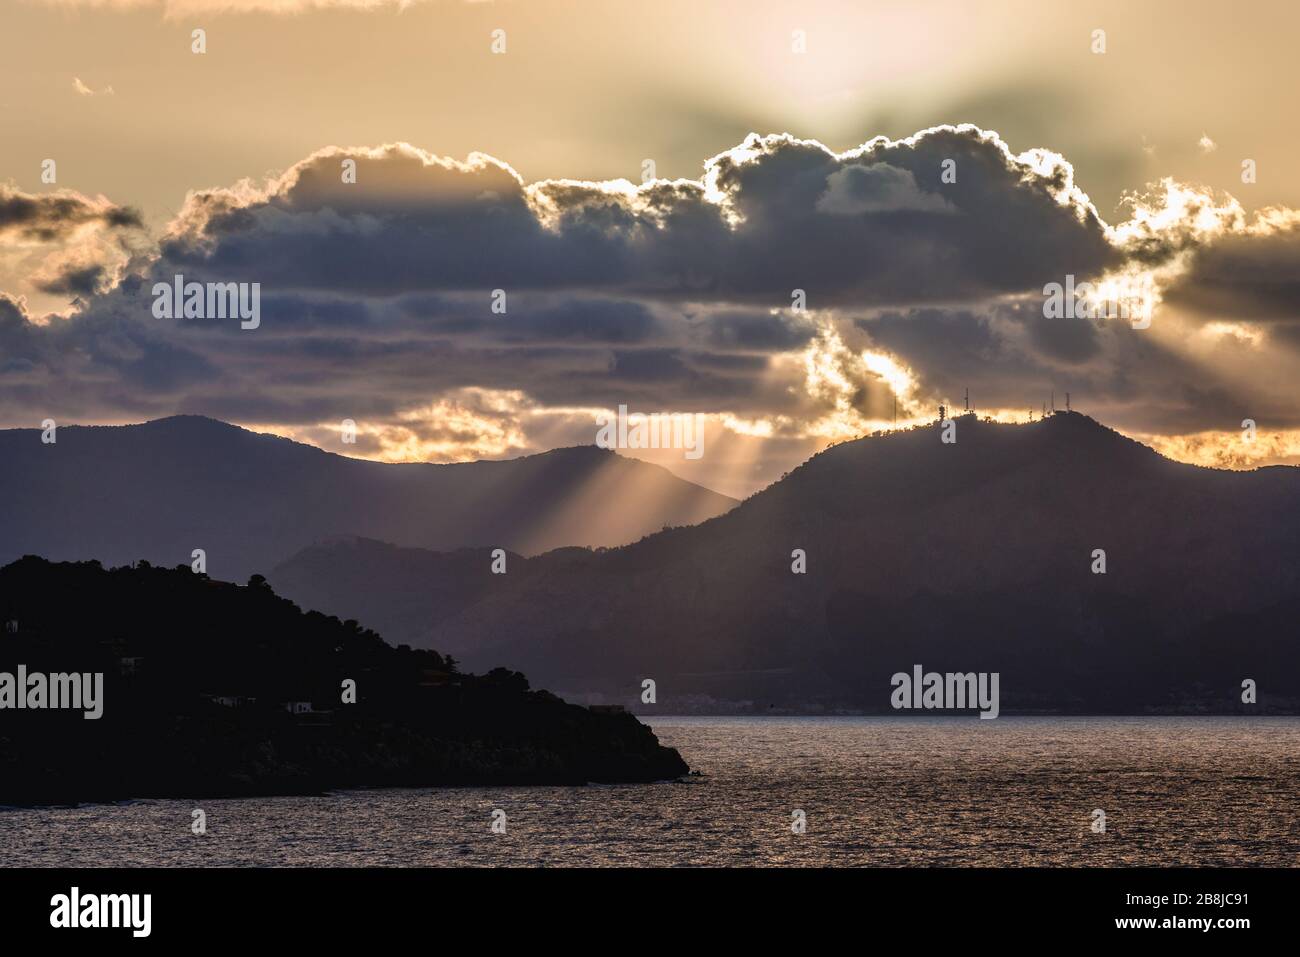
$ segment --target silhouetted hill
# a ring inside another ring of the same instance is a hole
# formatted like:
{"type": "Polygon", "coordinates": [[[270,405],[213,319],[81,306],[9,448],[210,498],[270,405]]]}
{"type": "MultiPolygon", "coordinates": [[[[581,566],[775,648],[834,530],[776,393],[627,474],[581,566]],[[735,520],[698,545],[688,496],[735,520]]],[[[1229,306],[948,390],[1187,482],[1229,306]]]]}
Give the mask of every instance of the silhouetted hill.
{"type": "Polygon", "coordinates": [[[670,525],[694,523],[732,508],[735,501],[675,477],[667,470],[591,446],[568,448],[512,460],[449,464],[389,464],[354,459],[202,417],[179,416],[132,426],[58,428],[56,443],[42,445],[40,429],[0,431],[0,564],[30,553],[53,559],[96,559],[112,565],[145,559],[162,564],[190,563],[193,549],[205,549],[209,574],[236,581],[262,572],[311,543],[336,535],[367,536],[398,544],[443,550],[467,546],[502,547],[530,554],[565,545],[617,545],[670,525]]]}
{"type": "Polygon", "coordinates": [[[1000,671],[1003,707],[1063,711],[1232,710],[1245,677],[1259,681],[1261,706],[1293,708],[1300,693],[1300,650],[1276,609],[1300,591],[1300,469],[1285,466],[1233,473],[1175,463],[1076,412],[1022,426],[958,419],[956,444],[943,445],[936,426],[874,436],[834,446],[728,513],[695,527],[672,529],[610,552],[567,549],[516,563],[506,576],[488,576],[482,555],[410,555],[378,545],[334,545],[297,558],[273,574],[293,578],[291,593],[329,593],[331,607],[387,616],[402,639],[434,643],[481,667],[509,660],[566,694],[593,692],[633,704],[642,676],[658,681],[659,709],[889,709],[890,676],[918,664],[937,671],[1000,671]],[[456,585],[421,588],[403,567],[456,585]],[[807,574],[790,572],[794,548],[807,554],[807,574]],[[1093,574],[1093,549],[1105,550],[1106,574],[1093,574]]]}
{"type": "Polygon", "coordinates": [[[12,684],[21,664],[28,674],[103,673],[102,717],[87,721],[80,710],[15,710],[13,700],[0,699],[0,804],[99,801],[146,797],[300,793],[347,787],[646,781],[676,777],[689,771],[676,751],[660,746],[651,731],[629,715],[594,713],[530,688],[523,675],[502,669],[480,676],[459,673],[453,662],[433,651],[388,646],[374,631],[296,607],[255,577],[247,587],[216,581],[188,570],[142,566],[105,570],[96,563],[60,563],[29,557],[0,569],[0,684],[12,684]],[[344,681],[355,681],[356,703],[343,701],[344,681]],[[305,714],[285,710],[294,701],[305,714]]]}

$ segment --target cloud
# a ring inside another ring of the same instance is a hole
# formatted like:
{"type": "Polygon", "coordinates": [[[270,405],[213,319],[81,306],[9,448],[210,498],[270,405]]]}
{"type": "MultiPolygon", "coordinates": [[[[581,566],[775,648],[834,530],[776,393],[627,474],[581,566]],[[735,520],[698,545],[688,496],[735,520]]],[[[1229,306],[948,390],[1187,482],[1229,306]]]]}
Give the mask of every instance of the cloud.
{"type": "Polygon", "coordinates": [[[354,423],[357,428],[354,443],[341,444],[339,426],[287,428],[274,423],[263,426],[265,430],[324,447],[334,447],[347,454],[362,454],[368,457],[390,462],[417,461],[447,462],[464,461],[467,457],[488,458],[522,454],[530,450],[528,436],[520,424],[536,407],[524,393],[517,390],[497,390],[471,387],[450,391],[433,402],[400,410],[388,421],[354,423]]]}
{"type": "Polygon", "coordinates": [[[0,373],[9,375],[30,370],[33,366],[40,344],[37,329],[30,323],[24,299],[0,292],[0,373]]]}
{"type": "Polygon", "coordinates": [[[131,256],[145,252],[150,242],[138,212],[113,203],[103,196],[91,197],[66,189],[29,195],[10,184],[0,184],[0,289],[31,299],[27,307],[31,312],[67,314],[68,310],[56,297],[73,296],[72,308],[80,308],[83,297],[109,291],[120,279],[131,256]]]}
{"type": "Polygon", "coordinates": [[[881,163],[880,164],[847,166],[831,174],[826,181],[826,190],[817,200],[816,207],[819,211],[834,215],[857,215],[908,211],[941,213],[954,212],[956,208],[938,192],[924,192],[918,186],[914,175],[909,171],[881,163]]]}
{"type": "Polygon", "coordinates": [[[555,180],[526,185],[509,165],[478,153],[461,162],[436,157],[402,143],[369,150],[324,149],[269,183],[193,193],[163,248],[163,259],[179,267],[249,276],[260,270],[295,288],[382,292],[484,289],[595,290],[631,295],[755,304],[788,301],[794,288],[806,289],[815,305],[933,300],[985,296],[1031,288],[1067,271],[1092,272],[1119,261],[1102,222],[1061,159],[1037,150],[1016,158],[996,136],[972,127],[942,127],[899,142],[881,138],[843,154],[789,136],[749,137],[743,144],[708,160],[699,181],[655,181],[642,185],[555,180]],[[941,163],[956,162],[957,183],[940,184],[941,163]],[[343,182],[342,163],[356,162],[356,183],[343,182]],[[868,203],[857,215],[827,215],[828,208],[847,212],[868,203]],[[872,204],[889,216],[861,215],[872,204]]]}
{"type": "Polygon", "coordinates": [[[0,184],[0,241],[26,241],[51,242],[66,239],[85,226],[100,226],[112,230],[140,229],[143,225],[139,213],[129,208],[115,205],[102,196],[89,197],[72,190],[62,189],[46,193],[30,194],[21,191],[11,184],[0,184]]]}
{"type": "Polygon", "coordinates": [[[1182,436],[1142,435],[1142,439],[1166,456],[1179,460],[1213,468],[1243,469],[1273,464],[1285,464],[1300,465],[1300,430],[1282,430],[1259,434],[1249,442],[1240,436],[1235,440],[1225,441],[1225,432],[1198,433],[1182,436]]]}
{"type": "Polygon", "coordinates": [[[114,90],[111,85],[97,91],[87,85],[78,77],[73,77],[73,84],[74,89],[79,95],[86,96],[95,96],[100,95],[109,96],[114,95],[114,90]]]}
{"type": "Polygon", "coordinates": [[[1250,218],[1232,197],[1168,180],[1127,198],[1125,221],[1105,223],[1061,156],[1042,149],[1015,154],[996,134],[964,125],[930,129],[901,140],[877,138],[844,153],[786,135],[753,136],[705,161],[699,178],[647,182],[525,181],[507,162],[482,154],[449,160],[405,144],[320,150],[275,178],[194,191],[148,255],[117,237],[138,232],[138,216],[105,200],[68,193],[0,193],[0,257],[31,243],[63,243],[24,271],[33,291],[79,297],[73,315],[36,320],[23,299],[0,299],[0,339],[6,363],[0,418],[29,420],[33,407],[95,420],[200,412],[305,437],[349,417],[362,427],[357,453],[386,457],[513,454],[562,439],[585,441],[593,410],[699,411],[737,440],[771,442],[772,454],[806,454],[811,444],[860,433],[899,418],[925,417],[969,387],[981,410],[1020,417],[1055,389],[1109,422],[1142,434],[1190,436],[1250,417],[1300,428],[1289,385],[1300,359],[1297,213],[1272,209],[1250,218]],[[259,282],[263,322],[251,333],[227,320],[154,320],[151,288],[180,274],[190,281],[259,282]],[[1070,276],[1103,285],[1128,276],[1150,280],[1154,322],[1147,331],[1113,320],[1047,319],[1043,289],[1070,276]]]}
{"type": "Polygon", "coordinates": [[[973,308],[930,308],[885,312],[854,320],[853,327],[865,335],[868,347],[906,358],[916,382],[914,393],[931,407],[969,391],[977,409],[1013,418],[1039,408],[1053,390],[1060,396],[1071,390],[1079,405],[1110,424],[1129,426],[1142,424],[1148,432],[1183,429],[1196,422],[1200,429],[1243,401],[1231,398],[1234,389],[1207,378],[1200,364],[1126,322],[1080,318],[1044,318],[1041,299],[1026,298],[973,308]]]}
{"type": "Polygon", "coordinates": [[[782,352],[797,349],[807,344],[817,333],[817,326],[806,315],[794,314],[786,310],[769,310],[764,312],[725,310],[708,315],[703,324],[709,342],[717,347],[766,352],[782,352]]]}
{"type": "Polygon", "coordinates": [[[1184,269],[1164,292],[1166,302],[1184,311],[1210,319],[1247,320],[1271,325],[1300,324],[1300,211],[1271,208],[1260,211],[1249,224],[1242,215],[1231,229],[1204,240],[1189,252],[1184,269]]]}
{"type": "Polygon", "coordinates": [[[108,283],[107,268],[98,262],[89,264],[66,267],[52,276],[36,279],[34,283],[41,291],[54,294],[71,294],[81,296],[89,296],[104,290],[108,283]]]}

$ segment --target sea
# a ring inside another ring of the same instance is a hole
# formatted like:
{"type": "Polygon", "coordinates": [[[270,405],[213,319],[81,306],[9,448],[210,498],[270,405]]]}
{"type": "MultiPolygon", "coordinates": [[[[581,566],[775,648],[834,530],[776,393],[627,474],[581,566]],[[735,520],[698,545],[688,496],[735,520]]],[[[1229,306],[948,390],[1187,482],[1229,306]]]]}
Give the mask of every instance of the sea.
{"type": "Polygon", "coordinates": [[[322,795],[229,800],[147,800],[58,808],[0,809],[0,866],[581,866],[1166,866],[1294,866],[1300,863],[1300,718],[1282,717],[848,717],[664,717],[645,718],[663,743],[678,749],[695,773],[678,781],[634,785],[346,790],[322,795]],[[194,834],[195,809],[203,811],[206,833],[194,834]]]}

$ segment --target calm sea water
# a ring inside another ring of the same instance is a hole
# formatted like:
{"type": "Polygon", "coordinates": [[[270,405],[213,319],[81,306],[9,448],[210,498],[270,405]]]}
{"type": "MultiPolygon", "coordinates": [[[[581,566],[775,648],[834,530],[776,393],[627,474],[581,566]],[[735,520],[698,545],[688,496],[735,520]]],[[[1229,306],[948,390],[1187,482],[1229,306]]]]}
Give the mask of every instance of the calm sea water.
{"type": "Polygon", "coordinates": [[[664,718],[650,720],[661,741],[677,748],[700,775],[678,783],[627,786],[351,791],[310,798],[136,802],[65,809],[0,810],[0,865],[807,865],[1295,865],[1300,862],[1300,719],[1136,718],[664,718]],[[191,834],[191,810],[199,806],[207,812],[207,835],[191,834]],[[1106,811],[1106,834],[1090,831],[1094,808],[1106,811]],[[506,811],[506,834],[491,833],[492,811],[506,811]],[[806,812],[806,833],[791,833],[793,810],[806,812]]]}

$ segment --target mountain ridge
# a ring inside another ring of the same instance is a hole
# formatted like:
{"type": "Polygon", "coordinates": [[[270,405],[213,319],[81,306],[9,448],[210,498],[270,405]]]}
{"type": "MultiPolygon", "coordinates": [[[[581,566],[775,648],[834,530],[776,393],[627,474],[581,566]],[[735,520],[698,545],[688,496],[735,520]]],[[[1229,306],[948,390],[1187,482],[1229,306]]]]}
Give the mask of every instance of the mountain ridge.
{"type": "Polygon", "coordinates": [[[436,550],[489,545],[531,554],[568,544],[603,546],[625,543],[666,525],[690,523],[731,508],[736,501],[674,476],[669,470],[592,446],[574,446],[514,459],[452,463],[386,463],[354,458],[202,416],[175,416],[131,426],[60,426],[51,445],[42,444],[39,429],[0,430],[0,458],[8,467],[0,472],[0,564],[32,552],[52,558],[93,559],[116,565],[143,558],[164,565],[190,560],[194,548],[204,549],[209,570],[218,577],[238,580],[262,571],[317,540],[335,535],[359,535],[436,550]]]}
{"type": "MultiPolygon", "coordinates": [[[[877,708],[887,675],[931,653],[963,670],[988,661],[1008,671],[1010,707],[1038,708],[1054,701],[1084,710],[1159,708],[1205,696],[1210,678],[1185,645],[1229,615],[1255,615],[1261,622],[1300,585],[1300,469],[1211,470],[1173,461],[1079,413],[1061,413],[1028,425],[999,424],[967,415],[956,419],[956,444],[944,445],[938,424],[876,435],[831,446],[734,509],[701,524],[667,530],[614,550],[537,555],[494,582],[468,573],[455,602],[433,605],[407,593],[422,628],[408,633],[400,621],[387,623],[400,640],[434,641],[479,667],[512,660],[561,694],[591,693],[633,705],[640,678],[659,675],[661,692],[683,701],[710,697],[724,707],[754,707],[763,698],[781,708],[877,708]],[[1109,658],[1136,660],[1132,681],[1106,669],[1109,658]],[[807,573],[791,573],[794,549],[805,550],[807,573]],[[1167,654],[1180,681],[1162,674],[1158,656],[1167,654]],[[738,676],[768,672],[786,676],[767,683],[738,676]],[[1106,573],[1093,574],[1096,549],[1105,551],[1106,573]],[[710,683],[683,675],[737,675],[710,683]]],[[[371,546],[368,578],[329,572],[328,555],[317,554],[313,576],[340,601],[384,602],[382,548],[371,546]]],[[[1242,636],[1243,660],[1291,660],[1277,633],[1242,636]]],[[[1221,675],[1212,696],[1223,707],[1233,683],[1221,675]]],[[[1226,660],[1206,647],[1204,660],[1226,660]]]]}

